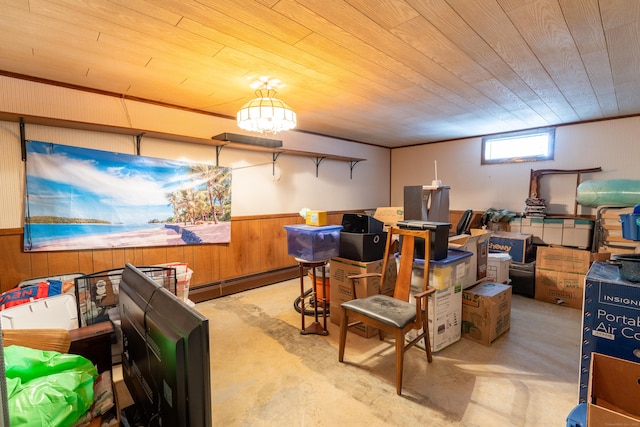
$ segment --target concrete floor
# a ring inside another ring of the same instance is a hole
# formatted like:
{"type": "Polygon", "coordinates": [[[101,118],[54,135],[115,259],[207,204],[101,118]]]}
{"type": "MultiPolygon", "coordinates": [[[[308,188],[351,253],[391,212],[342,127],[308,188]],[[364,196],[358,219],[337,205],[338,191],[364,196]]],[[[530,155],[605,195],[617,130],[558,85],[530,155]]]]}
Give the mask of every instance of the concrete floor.
{"type": "Polygon", "coordinates": [[[367,339],[349,332],[343,365],[338,362],[339,327],[328,321],[329,336],[300,335],[301,318],[292,305],[299,292],[299,280],[295,279],[234,295],[197,304],[197,309],[210,318],[213,426],[220,426],[437,426],[565,426],[567,416],[578,402],[578,373],[580,345],[581,311],[537,301],[517,295],[512,296],[511,330],[487,347],[464,338],[434,354],[433,363],[427,365],[424,350],[414,347],[405,354],[403,396],[396,395],[393,341],[380,342],[377,336],[367,339]]]}

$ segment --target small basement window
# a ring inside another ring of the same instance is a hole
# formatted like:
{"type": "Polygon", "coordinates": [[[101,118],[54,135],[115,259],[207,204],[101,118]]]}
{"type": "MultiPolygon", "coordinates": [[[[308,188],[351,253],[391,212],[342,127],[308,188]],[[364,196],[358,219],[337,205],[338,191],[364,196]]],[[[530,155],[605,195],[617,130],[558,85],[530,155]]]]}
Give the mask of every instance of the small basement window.
{"type": "Polygon", "coordinates": [[[554,154],[555,128],[543,128],[532,130],[507,133],[483,137],[482,142],[482,155],[481,164],[510,163],[546,160],[553,160],[554,154]]]}

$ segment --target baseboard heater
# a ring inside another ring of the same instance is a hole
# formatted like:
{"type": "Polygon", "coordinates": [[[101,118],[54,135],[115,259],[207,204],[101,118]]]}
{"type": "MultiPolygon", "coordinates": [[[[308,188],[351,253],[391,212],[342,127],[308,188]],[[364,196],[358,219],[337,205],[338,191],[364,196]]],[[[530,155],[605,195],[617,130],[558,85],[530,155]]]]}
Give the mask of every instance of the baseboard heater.
{"type": "Polygon", "coordinates": [[[195,303],[201,302],[264,286],[299,277],[299,266],[292,266],[251,275],[232,278],[190,288],[189,293],[189,299],[195,303]]]}

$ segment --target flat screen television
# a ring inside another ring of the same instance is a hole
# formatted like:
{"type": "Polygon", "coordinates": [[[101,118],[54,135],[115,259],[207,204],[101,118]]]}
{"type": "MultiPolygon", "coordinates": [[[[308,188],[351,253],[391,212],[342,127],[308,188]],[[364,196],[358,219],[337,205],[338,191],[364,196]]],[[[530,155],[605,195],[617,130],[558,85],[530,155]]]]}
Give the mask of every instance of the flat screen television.
{"type": "Polygon", "coordinates": [[[120,312],[123,343],[122,364],[124,381],[135,403],[125,414],[130,425],[160,426],[186,426],[195,427],[212,425],[211,412],[210,361],[208,319],[136,268],[130,264],[126,264],[120,283],[118,307],[120,312]]]}

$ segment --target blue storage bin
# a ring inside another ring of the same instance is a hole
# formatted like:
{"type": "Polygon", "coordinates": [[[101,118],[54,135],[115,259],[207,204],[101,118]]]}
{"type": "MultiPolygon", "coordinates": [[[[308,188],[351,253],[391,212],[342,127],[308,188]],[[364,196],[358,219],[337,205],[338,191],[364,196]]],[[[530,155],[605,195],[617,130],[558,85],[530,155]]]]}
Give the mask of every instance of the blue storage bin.
{"type": "Polygon", "coordinates": [[[586,403],[582,403],[573,408],[573,409],[570,413],[567,418],[567,422],[566,427],[587,427],[587,407],[586,403]]]}
{"type": "Polygon", "coordinates": [[[330,259],[339,256],[340,238],[340,230],[344,227],[340,225],[320,226],[301,225],[284,225],[287,233],[288,254],[294,256],[296,259],[306,261],[321,261],[330,259]]]}
{"type": "Polygon", "coordinates": [[[622,225],[622,232],[623,238],[636,241],[640,241],[640,205],[635,205],[633,213],[629,214],[620,214],[621,221],[622,225]]]}

